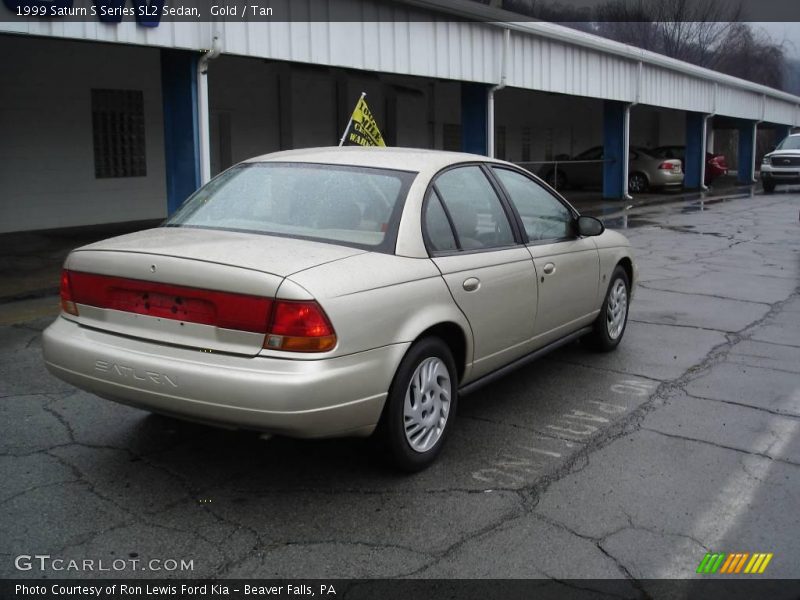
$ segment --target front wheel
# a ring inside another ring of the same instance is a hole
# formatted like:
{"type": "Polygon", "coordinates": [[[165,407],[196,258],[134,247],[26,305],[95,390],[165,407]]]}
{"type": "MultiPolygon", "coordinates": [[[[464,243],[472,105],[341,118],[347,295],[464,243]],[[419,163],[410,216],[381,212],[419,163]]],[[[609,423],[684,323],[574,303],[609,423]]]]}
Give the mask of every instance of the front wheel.
{"type": "Polygon", "coordinates": [[[776,186],[774,181],[768,179],[764,179],[763,181],[762,179],[762,184],[764,192],[769,194],[774,192],[776,186]]]}
{"type": "Polygon", "coordinates": [[[456,412],[458,379],[452,354],[444,342],[438,338],[430,337],[418,341],[411,347],[398,368],[391,386],[378,432],[382,439],[391,462],[400,469],[411,472],[422,470],[434,462],[441,450],[456,412]]]}
{"type": "Polygon", "coordinates": [[[607,293],[592,332],[588,334],[586,339],[593,348],[599,351],[606,352],[615,349],[619,344],[624,334],[627,322],[630,291],[630,283],[627,273],[621,266],[617,266],[612,274],[607,293]]]}

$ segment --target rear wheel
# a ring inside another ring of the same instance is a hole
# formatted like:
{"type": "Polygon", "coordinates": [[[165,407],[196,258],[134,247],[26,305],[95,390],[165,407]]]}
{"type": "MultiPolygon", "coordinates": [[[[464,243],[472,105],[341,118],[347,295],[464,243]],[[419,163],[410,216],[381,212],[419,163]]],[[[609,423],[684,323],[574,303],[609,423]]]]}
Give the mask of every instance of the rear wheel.
{"type": "Polygon", "coordinates": [[[762,181],[762,185],[765,193],[770,193],[774,192],[776,187],[775,182],[770,179],[765,179],[763,180],[762,181]]]}
{"type": "Polygon", "coordinates": [[[409,350],[398,368],[389,393],[378,431],[391,462],[400,469],[412,472],[426,468],[436,459],[445,441],[456,412],[458,379],[452,354],[444,342],[435,336],[417,341],[409,350]]]}
{"type": "Polygon", "coordinates": [[[628,188],[630,192],[635,193],[641,193],[646,192],[649,187],[649,183],[647,177],[642,173],[637,172],[630,175],[629,177],[628,188]]]}
{"type": "Polygon", "coordinates": [[[585,337],[586,341],[596,350],[606,352],[615,349],[619,344],[624,334],[627,322],[630,291],[630,283],[627,273],[621,266],[617,266],[612,274],[607,293],[592,332],[585,337]]]}

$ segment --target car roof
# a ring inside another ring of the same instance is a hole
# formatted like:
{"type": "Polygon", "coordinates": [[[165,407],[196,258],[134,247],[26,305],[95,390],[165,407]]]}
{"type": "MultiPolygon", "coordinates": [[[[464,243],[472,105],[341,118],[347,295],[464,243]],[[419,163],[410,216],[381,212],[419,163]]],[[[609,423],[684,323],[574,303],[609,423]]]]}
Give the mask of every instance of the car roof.
{"type": "Polygon", "coordinates": [[[264,162],[299,162],[382,168],[403,170],[432,175],[449,165],[474,161],[508,164],[502,161],[475,154],[410,148],[344,146],[346,147],[324,147],[282,151],[255,157],[245,161],[249,163],[264,162]]]}

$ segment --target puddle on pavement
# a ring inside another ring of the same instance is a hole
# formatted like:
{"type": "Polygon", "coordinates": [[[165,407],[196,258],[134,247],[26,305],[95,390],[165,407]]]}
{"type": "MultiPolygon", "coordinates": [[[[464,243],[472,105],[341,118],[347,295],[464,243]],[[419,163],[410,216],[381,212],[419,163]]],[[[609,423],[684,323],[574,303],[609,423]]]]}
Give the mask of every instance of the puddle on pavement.
{"type": "Polygon", "coordinates": [[[659,222],[650,219],[634,218],[624,215],[622,216],[606,219],[601,218],[605,226],[610,229],[630,229],[651,226],[657,226],[659,222]]]}
{"type": "MultiPolygon", "coordinates": [[[[753,190],[741,193],[727,195],[707,199],[701,194],[689,197],[684,197],[679,200],[635,205],[629,205],[621,209],[606,211],[609,216],[604,216],[602,211],[594,214],[610,229],[631,229],[652,226],[663,227],[660,217],[666,214],[686,214],[704,212],[715,205],[754,196],[753,190]]],[[[691,225],[683,225],[664,228],[676,231],[692,231],[695,226],[691,225]]],[[[714,232],[701,232],[708,235],[722,235],[714,232]]]]}

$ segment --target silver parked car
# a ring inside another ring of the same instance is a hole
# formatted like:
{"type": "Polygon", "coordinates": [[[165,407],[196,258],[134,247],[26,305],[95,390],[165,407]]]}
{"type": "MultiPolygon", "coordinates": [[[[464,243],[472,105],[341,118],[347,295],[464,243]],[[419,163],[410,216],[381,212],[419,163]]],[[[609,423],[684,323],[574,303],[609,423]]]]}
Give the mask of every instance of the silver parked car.
{"type": "Polygon", "coordinates": [[[380,435],[396,465],[409,470],[421,469],[436,458],[452,426],[459,395],[569,341],[582,338],[600,350],[614,349],[623,337],[636,270],[628,241],[593,218],[583,216],[533,175],[508,163],[467,154],[401,149],[327,148],[282,152],[253,159],[230,168],[194,194],[163,226],[81,247],[67,256],[61,280],[62,313],[43,335],[44,354],[48,370],[68,382],[110,400],[193,421],[301,437],[380,435]]]}
{"type": "MultiPolygon", "coordinates": [[[[684,174],[681,160],[673,158],[663,158],[656,155],[652,151],[637,147],[631,147],[629,151],[628,188],[630,193],[642,193],[654,188],[672,189],[682,187],[684,180],[684,174]]],[[[565,157],[554,163],[548,163],[540,169],[539,173],[548,183],[558,189],[588,187],[597,187],[602,185],[603,173],[604,148],[600,145],[587,150],[573,158],[565,157]]]]}

